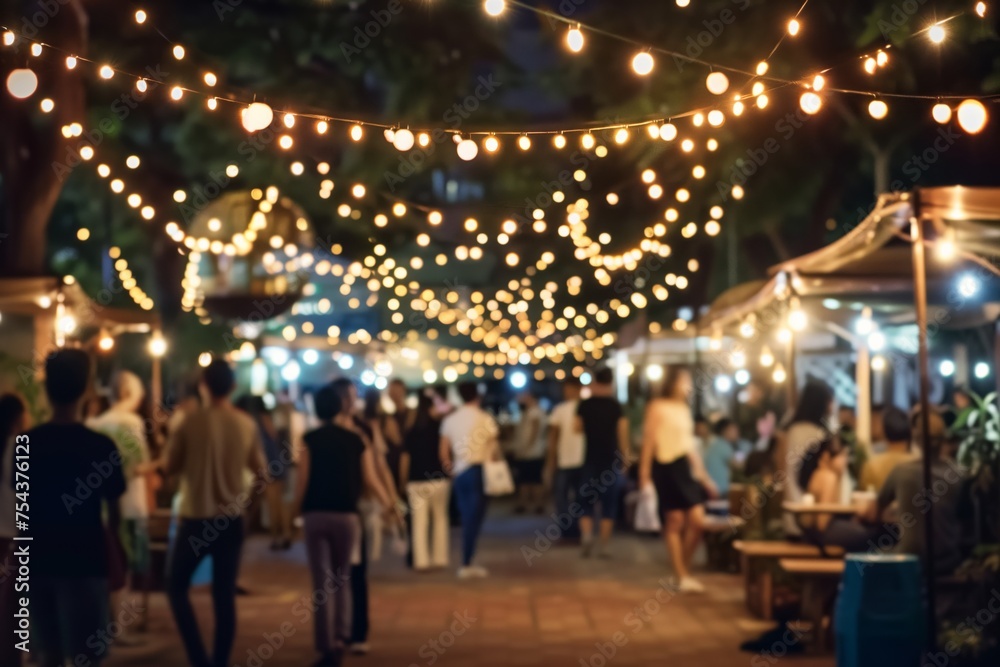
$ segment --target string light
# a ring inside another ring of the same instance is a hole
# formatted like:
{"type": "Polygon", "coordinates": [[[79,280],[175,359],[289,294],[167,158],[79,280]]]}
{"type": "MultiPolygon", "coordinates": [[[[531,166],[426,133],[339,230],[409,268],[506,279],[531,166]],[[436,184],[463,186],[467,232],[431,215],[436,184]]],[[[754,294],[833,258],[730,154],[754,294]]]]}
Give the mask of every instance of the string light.
{"type": "Polygon", "coordinates": [[[985,16],[987,10],[987,6],[985,2],[977,2],[975,6],[975,11],[977,15],[981,18],[985,16]]]}
{"type": "Polygon", "coordinates": [[[709,92],[716,95],[722,95],[729,89],[729,78],[722,72],[715,71],[709,74],[706,79],[706,86],[709,92]]]}
{"type": "Polygon", "coordinates": [[[799,33],[801,28],[801,24],[797,19],[793,18],[788,22],[787,29],[788,34],[793,37],[797,36],[799,33]]]}
{"type": "Polygon", "coordinates": [[[585,41],[583,33],[579,25],[569,28],[566,37],[566,43],[568,48],[575,53],[579,53],[584,47],[585,41]]]}
{"type": "Polygon", "coordinates": [[[38,83],[38,78],[32,70],[25,68],[12,70],[8,76],[6,83],[9,93],[14,97],[18,99],[25,99],[34,94],[37,89],[38,83]]]}
{"type": "Polygon", "coordinates": [[[392,143],[395,148],[400,151],[407,151],[413,148],[415,142],[415,138],[412,132],[407,128],[396,130],[393,136],[392,143]]]}
{"type": "Polygon", "coordinates": [[[932,108],[932,117],[938,124],[945,124],[949,122],[952,116],[952,110],[949,105],[942,103],[937,103],[932,108]]]}
{"type": "Polygon", "coordinates": [[[888,112],[888,106],[884,101],[876,99],[870,102],[868,106],[868,110],[871,117],[877,120],[885,118],[888,112]]]}
{"type": "Polygon", "coordinates": [[[935,44],[940,44],[945,40],[946,34],[944,26],[939,23],[937,23],[929,27],[927,32],[929,40],[935,44]]]}
{"type": "Polygon", "coordinates": [[[958,106],[957,113],[958,122],[961,128],[966,132],[970,134],[978,134],[985,126],[988,119],[988,114],[984,105],[979,101],[975,99],[966,99],[958,106]]]}
{"type": "Polygon", "coordinates": [[[811,91],[809,91],[802,94],[800,98],[800,106],[803,111],[809,115],[813,115],[819,112],[822,106],[822,100],[819,95],[811,91]]]}
{"type": "Polygon", "coordinates": [[[496,136],[491,135],[487,136],[483,142],[484,149],[490,153],[494,153],[498,151],[500,147],[500,143],[496,136]]]}
{"type": "Polygon", "coordinates": [[[459,158],[465,161],[472,161],[478,154],[478,145],[473,141],[469,139],[464,139],[458,143],[456,150],[459,158]]]}
{"type": "Polygon", "coordinates": [[[648,52],[643,51],[635,55],[632,60],[632,68],[635,73],[641,76],[646,76],[650,74],[654,67],[654,60],[651,54],[648,52]]]}
{"type": "Polygon", "coordinates": [[[487,14],[493,17],[496,17],[502,14],[506,8],[506,2],[503,0],[485,0],[484,4],[484,8],[487,14]]]}
{"type": "Polygon", "coordinates": [[[530,138],[526,135],[521,135],[517,141],[518,146],[522,151],[526,151],[530,149],[532,143],[530,138]]]}

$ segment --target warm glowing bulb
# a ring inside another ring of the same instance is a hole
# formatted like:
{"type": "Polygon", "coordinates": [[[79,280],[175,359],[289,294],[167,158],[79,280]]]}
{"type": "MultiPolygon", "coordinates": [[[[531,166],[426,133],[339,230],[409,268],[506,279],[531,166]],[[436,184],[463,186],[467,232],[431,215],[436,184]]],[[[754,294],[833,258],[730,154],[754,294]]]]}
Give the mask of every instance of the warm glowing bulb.
{"type": "Polygon", "coordinates": [[[717,109],[712,109],[707,115],[707,120],[710,126],[715,127],[719,127],[724,124],[725,120],[725,114],[721,110],[717,109]]]}
{"type": "Polygon", "coordinates": [[[484,148],[487,152],[492,153],[496,152],[500,147],[500,143],[496,136],[491,136],[486,137],[483,143],[484,148]]]}
{"type": "Polygon", "coordinates": [[[581,138],[581,145],[585,150],[589,150],[593,148],[596,143],[596,139],[590,132],[584,134],[581,138]]]}
{"type": "Polygon", "coordinates": [[[484,8],[488,15],[495,17],[503,13],[506,7],[506,2],[503,0],[485,0],[484,4],[484,8]]]}
{"type": "Polygon", "coordinates": [[[789,35],[793,37],[797,35],[800,32],[801,26],[800,22],[796,19],[792,18],[788,23],[787,30],[789,35]]]}
{"type": "Polygon", "coordinates": [[[877,61],[871,57],[867,57],[864,61],[864,69],[866,73],[870,74],[874,74],[877,68],[877,61]]]}
{"type": "Polygon", "coordinates": [[[872,118],[879,120],[884,119],[888,112],[888,106],[883,100],[873,100],[868,107],[868,111],[872,118]]]}
{"type": "Polygon", "coordinates": [[[987,10],[987,6],[985,2],[977,2],[975,6],[975,11],[977,15],[981,18],[985,16],[987,10]]]}
{"type": "Polygon", "coordinates": [[[185,55],[185,50],[183,46],[179,45],[174,45],[172,52],[174,57],[178,60],[182,60],[185,55]]]}
{"type": "Polygon", "coordinates": [[[578,53],[583,49],[585,41],[583,34],[578,25],[569,29],[566,36],[566,43],[568,48],[574,53],[578,53]]]}
{"type": "Polygon", "coordinates": [[[478,154],[478,145],[470,139],[463,139],[457,146],[457,153],[460,159],[467,161],[473,160],[478,154]]]}
{"type": "Polygon", "coordinates": [[[876,55],[876,62],[879,67],[883,67],[887,65],[889,58],[888,53],[884,51],[879,50],[876,55]]]}
{"type": "Polygon", "coordinates": [[[99,70],[99,75],[104,79],[111,79],[114,75],[114,71],[111,67],[107,65],[103,65],[99,70]]]}
{"type": "Polygon", "coordinates": [[[7,88],[11,95],[18,99],[24,99],[31,96],[37,90],[38,82],[38,78],[32,70],[24,68],[12,70],[7,79],[7,88]]]}
{"type": "Polygon", "coordinates": [[[763,76],[768,70],[769,66],[766,61],[761,61],[756,65],[755,73],[759,76],[763,76]]]}
{"type": "Polygon", "coordinates": [[[352,188],[352,194],[354,197],[359,199],[364,197],[366,192],[366,187],[362,184],[355,184],[352,188]]]}
{"type": "Polygon", "coordinates": [[[350,129],[350,136],[352,140],[356,142],[362,140],[364,132],[362,126],[355,124],[350,129]]]}
{"type": "Polygon", "coordinates": [[[945,238],[940,240],[935,244],[936,256],[943,261],[951,261],[957,255],[957,249],[954,242],[951,239],[945,238]]]}
{"type": "Polygon", "coordinates": [[[627,142],[629,138],[629,131],[625,128],[619,128],[615,133],[614,137],[614,141],[618,144],[623,144],[627,142]]]}
{"type": "Polygon", "coordinates": [[[632,67],[635,73],[641,76],[649,75],[652,71],[654,66],[654,60],[651,54],[647,52],[640,52],[634,56],[632,63],[632,67]]]}
{"type": "Polygon", "coordinates": [[[817,91],[821,91],[825,86],[825,78],[821,75],[817,74],[812,81],[812,86],[813,90],[817,91]]]}
{"type": "Polygon", "coordinates": [[[553,137],[553,144],[556,149],[564,149],[567,143],[566,137],[562,134],[558,134],[553,137]]]}
{"type": "Polygon", "coordinates": [[[183,96],[184,92],[182,88],[178,86],[174,86],[171,90],[170,95],[171,99],[176,101],[180,100],[183,96]]]}
{"type": "Polygon", "coordinates": [[[415,145],[415,138],[411,130],[405,128],[395,131],[393,138],[393,144],[396,149],[400,151],[408,151],[415,145]]]}
{"type": "Polygon", "coordinates": [[[939,23],[931,26],[928,30],[928,37],[933,44],[940,44],[944,41],[946,34],[944,27],[939,23]]]}
{"type": "Polygon", "coordinates": [[[810,91],[802,94],[800,98],[800,107],[806,114],[813,115],[820,111],[822,104],[822,100],[819,95],[814,92],[810,91]]]}
{"type": "Polygon", "coordinates": [[[711,72],[706,79],[706,86],[709,92],[716,95],[722,95],[729,89],[729,81],[727,75],[721,72],[711,72]]]}
{"type": "Polygon", "coordinates": [[[264,103],[255,102],[242,110],[242,126],[249,132],[254,132],[269,127],[273,120],[273,111],[270,106],[264,103]]]}
{"type": "Polygon", "coordinates": [[[987,111],[985,107],[980,101],[973,99],[966,99],[958,107],[957,111],[958,123],[963,130],[970,134],[975,134],[981,131],[985,126],[988,119],[987,111]]]}
{"type": "Polygon", "coordinates": [[[667,123],[659,128],[659,136],[661,140],[667,141],[671,141],[677,137],[678,133],[677,127],[671,123],[667,123]]]}
{"type": "Polygon", "coordinates": [[[66,56],[65,62],[66,68],[71,70],[75,68],[78,62],[76,56],[66,56]]]}
{"type": "Polygon", "coordinates": [[[518,146],[521,150],[526,151],[530,149],[531,145],[531,139],[527,135],[523,135],[518,138],[518,146]]]}
{"type": "Polygon", "coordinates": [[[40,104],[40,108],[43,113],[49,113],[53,110],[55,105],[53,100],[49,98],[44,98],[40,104]]]}

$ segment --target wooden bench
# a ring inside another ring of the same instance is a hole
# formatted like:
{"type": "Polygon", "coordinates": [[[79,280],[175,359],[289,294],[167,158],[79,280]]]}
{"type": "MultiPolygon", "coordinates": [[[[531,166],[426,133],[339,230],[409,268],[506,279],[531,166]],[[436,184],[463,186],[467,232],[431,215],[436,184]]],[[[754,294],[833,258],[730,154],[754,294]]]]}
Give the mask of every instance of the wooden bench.
{"type": "Polygon", "coordinates": [[[782,569],[800,579],[803,584],[801,607],[801,614],[810,627],[814,647],[820,652],[827,652],[832,624],[830,620],[831,603],[834,597],[838,585],[842,578],[846,563],[844,560],[827,558],[781,558],[778,563],[782,569]]]}
{"type": "MultiPolygon", "coordinates": [[[[772,619],[774,604],[774,566],[782,559],[820,559],[823,555],[818,547],[810,544],[781,541],[759,541],[739,540],[733,543],[733,548],[741,554],[741,567],[744,577],[747,607],[753,613],[761,618],[772,619]]],[[[827,549],[830,555],[843,556],[843,550],[836,548],[827,549]]]]}

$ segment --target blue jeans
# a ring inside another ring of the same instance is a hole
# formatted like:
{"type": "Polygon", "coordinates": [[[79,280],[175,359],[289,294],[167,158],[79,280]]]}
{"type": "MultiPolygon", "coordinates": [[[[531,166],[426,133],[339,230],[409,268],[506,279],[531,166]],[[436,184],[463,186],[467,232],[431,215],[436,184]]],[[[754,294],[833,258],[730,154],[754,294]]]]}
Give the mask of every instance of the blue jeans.
{"type": "MultiPolygon", "coordinates": [[[[571,499],[579,502],[582,468],[575,468],[557,469],[553,482],[554,505],[558,516],[575,516],[569,512],[571,499]]],[[[574,519],[573,526],[566,532],[572,532],[576,530],[576,524],[574,519]]]]}
{"type": "Polygon", "coordinates": [[[486,500],[483,481],[483,470],[481,465],[476,465],[457,476],[454,480],[453,486],[462,524],[462,550],[463,566],[467,566],[471,563],[474,556],[478,539],[486,511],[486,500]]]}
{"type": "Polygon", "coordinates": [[[582,468],[577,489],[577,502],[584,506],[584,514],[591,516],[594,520],[598,519],[598,505],[600,505],[600,518],[607,520],[616,520],[618,515],[618,507],[623,479],[613,464],[607,467],[591,466],[586,465],[582,468]]]}

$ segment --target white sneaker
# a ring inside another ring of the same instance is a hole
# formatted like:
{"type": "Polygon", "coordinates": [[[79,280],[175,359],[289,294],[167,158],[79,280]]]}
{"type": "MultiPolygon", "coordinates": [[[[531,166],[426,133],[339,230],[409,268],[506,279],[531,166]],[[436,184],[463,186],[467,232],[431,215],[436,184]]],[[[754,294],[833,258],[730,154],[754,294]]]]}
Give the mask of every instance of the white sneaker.
{"type": "Polygon", "coordinates": [[[469,567],[473,570],[473,576],[479,578],[485,578],[489,576],[489,571],[485,568],[481,566],[474,565],[469,567]]]}
{"type": "Polygon", "coordinates": [[[457,574],[458,578],[464,580],[473,578],[477,576],[474,566],[463,566],[458,569],[457,574]]]}
{"type": "Polygon", "coordinates": [[[684,577],[679,580],[678,589],[680,592],[695,593],[703,593],[705,590],[704,586],[698,581],[691,577],[684,577]]]}

